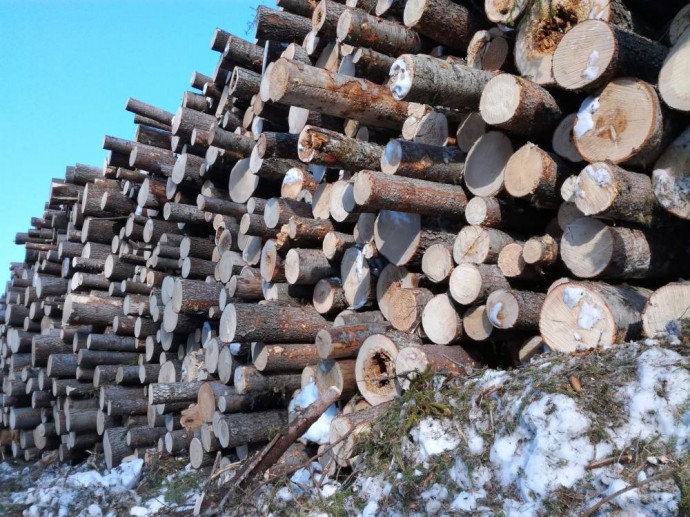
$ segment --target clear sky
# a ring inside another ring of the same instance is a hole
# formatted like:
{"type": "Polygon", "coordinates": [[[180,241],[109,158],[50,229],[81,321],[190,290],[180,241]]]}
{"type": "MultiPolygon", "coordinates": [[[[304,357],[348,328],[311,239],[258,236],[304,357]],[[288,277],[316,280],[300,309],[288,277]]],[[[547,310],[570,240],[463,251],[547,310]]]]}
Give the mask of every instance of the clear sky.
{"type": "Polygon", "coordinates": [[[106,153],[101,147],[104,134],[127,138],[134,136],[133,115],[123,109],[130,96],[173,112],[179,107],[183,91],[190,89],[189,80],[193,71],[211,74],[220,54],[210,50],[211,35],[216,26],[253,42],[254,30],[252,24],[257,4],[275,6],[273,0],[0,0],[0,125],[0,294],[9,276],[9,262],[23,260],[24,248],[14,245],[14,233],[28,230],[31,216],[42,216],[51,178],[64,178],[65,166],[80,163],[102,166],[106,153]]]}

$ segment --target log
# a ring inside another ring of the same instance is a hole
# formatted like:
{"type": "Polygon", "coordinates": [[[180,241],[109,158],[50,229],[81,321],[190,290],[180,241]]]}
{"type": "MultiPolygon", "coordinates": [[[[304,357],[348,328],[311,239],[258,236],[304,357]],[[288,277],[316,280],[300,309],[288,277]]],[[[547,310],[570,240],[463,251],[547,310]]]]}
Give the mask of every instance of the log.
{"type": "Polygon", "coordinates": [[[445,147],[409,142],[402,140],[392,140],[386,145],[385,150],[380,159],[380,166],[383,173],[437,182],[459,185],[463,178],[465,155],[461,150],[453,146],[445,147]]]}
{"type": "Polygon", "coordinates": [[[335,444],[333,448],[333,456],[338,464],[345,467],[350,466],[354,461],[354,456],[358,440],[362,439],[375,421],[390,410],[390,403],[382,403],[373,407],[337,417],[332,420],[329,435],[330,443],[335,444]]]}
{"type": "Polygon", "coordinates": [[[363,169],[377,169],[384,149],[379,145],[347,137],[337,132],[308,125],[299,133],[298,146],[298,155],[300,160],[306,163],[310,163],[355,171],[363,169]]]}
{"type": "Polygon", "coordinates": [[[689,286],[687,282],[672,282],[654,291],[649,297],[642,313],[642,322],[644,335],[651,338],[661,337],[666,335],[681,336],[687,325],[687,309],[690,304],[689,286]]]}
{"type": "Polygon", "coordinates": [[[381,84],[385,83],[388,79],[389,72],[395,58],[379,52],[367,47],[359,47],[353,55],[352,60],[356,71],[355,75],[376,83],[381,84]]]}
{"type": "Polygon", "coordinates": [[[348,307],[348,303],[342,283],[340,279],[336,278],[322,278],[315,284],[312,302],[315,309],[318,313],[327,316],[336,314],[348,307]]]}
{"type": "Polygon", "coordinates": [[[611,163],[601,162],[595,162],[586,166],[577,177],[575,189],[575,203],[578,209],[586,216],[599,216],[646,225],[651,224],[656,205],[656,200],[650,179],[647,175],[628,171],[611,163]]]}
{"type": "Polygon", "coordinates": [[[141,116],[154,120],[160,124],[168,127],[172,124],[173,114],[161,109],[130,97],[127,101],[125,108],[128,111],[141,116]]]}
{"type": "Polygon", "coordinates": [[[340,265],[340,277],[342,281],[343,294],[347,303],[351,309],[355,310],[372,305],[375,300],[375,277],[368,262],[365,257],[363,252],[355,247],[351,247],[345,252],[340,265]]]}
{"type": "Polygon", "coordinates": [[[542,308],[539,326],[540,332],[547,345],[553,350],[568,353],[577,350],[603,347],[636,339],[641,335],[642,325],[642,311],[652,292],[647,289],[625,285],[615,286],[603,283],[570,281],[562,283],[551,289],[547,295],[542,308]]]}
{"type": "Polygon", "coordinates": [[[466,262],[468,263],[483,264],[496,263],[500,252],[505,246],[513,241],[512,237],[500,230],[493,228],[485,228],[474,226],[466,226],[461,229],[456,238],[453,245],[453,256],[456,263],[458,264],[466,262]]]}
{"type": "Polygon", "coordinates": [[[572,170],[570,166],[556,156],[543,150],[535,144],[528,142],[513,153],[505,164],[504,171],[504,185],[507,192],[515,198],[523,199],[540,208],[549,208],[556,207],[559,203],[559,189],[572,170]]]}
{"type": "Polygon", "coordinates": [[[500,28],[495,27],[488,30],[480,30],[474,33],[468,44],[466,61],[468,66],[477,69],[491,71],[497,71],[504,68],[508,59],[512,54],[511,44],[505,34],[500,28]]]}
{"type": "Polygon", "coordinates": [[[203,381],[193,381],[189,382],[154,383],[148,384],[148,402],[150,405],[159,404],[169,404],[179,402],[196,402],[200,386],[203,384],[203,381]]]}
{"type": "Polygon", "coordinates": [[[486,264],[460,263],[453,271],[450,277],[449,284],[449,292],[454,301],[462,305],[469,305],[485,302],[489,295],[493,292],[500,289],[509,289],[510,285],[498,266],[491,264],[486,264]]]}
{"type": "Polygon", "coordinates": [[[421,267],[423,272],[429,280],[435,283],[439,283],[447,281],[451,276],[454,263],[452,253],[452,246],[443,244],[434,244],[425,250],[422,260],[421,267]]]}
{"type": "Polygon", "coordinates": [[[690,43],[690,30],[686,29],[675,43],[672,48],[660,71],[658,78],[658,86],[660,94],[665,103],[672,108],[681,111],[686,112],[690,111],[690,89],[686,77],[687,66],[690,43]]]}
{"type": "Polygon", "coordinates": [[[297,374],[278,374],[272,375],[260,373],[254,366],[238,366],[234,372],[234,384],[237,394],[241,395],[252,392],[256,393],[265,392],[281,392],[290,393],[300,387],[301,379],[301,375],[297,374]]]}
{"type": "Polygon", "coordinates": [[[526,135],[538,135],[551,132],[559,122],[563,115],[557,102],[549,92],[540,86],[522,77],[502,73],[492,78],[485,86],[481,96],[479,108],[482,117],[487,124],[500,128],[515,134],[526,135]]]}
{"type": "Polygon", "coordinates": [[[386,88],[368,81],[334,73],[282,58],[274,63],[270,71],[265,74],[263,80],[268,85],[269,97],[272,101],[312,110],[317,110],[328,115],[353,119],[367,125],[400,129],[406,117],[407,103],[397,102],[386,88]]]}
{"type": "Polygon", "coordinates": [[[558,260],[559,244],[553,236],[547,234],[543,236],[533,237],[527,240],[523,247],[522,256],[526,264],[543,267],[547,267],[555,264],[558,260]]]}
{"type": "Polygon", "coordinates": [[[361,10],[345,10],[339,18],[337,26],[337,38],[340,43],[360,47],[366,47],[378,52],[391,56],[397,56],[408,53],[415,54],[420,52],[429,46],[427,42],[423,41],[419,34],[394,21],[377,18],[361,10]]]}
{"type": "Polygon", "coordinates": [[[465,218],[470,225],[505,229],[530,234],[543,232],[545,224],[543,213],[528,206],[497,198],[476,196],[468,202],[465,212],[465,218]]]}
{"type": "Polygon", "coordinates": [[[257,341],[266,343],[307,342],[314,339],[318,331],[327,326],[327,321],[314,310],[309,308],[267,305],[261,305],[238,304],[228,304],[223,312],[219,326],[219,338],[225,342],[232,342],[236,341],[245,342],[257,341]]]}
{"type": "Polygon", "coordinates": [[[424,288],[405,288],[399,290],[395,297],[388,308],[389,316],[389,320],[395,329],[407,332],[413,332],[420,325],[424,307],[434,296],[432,292],[424,288]]]}
{"type": "Polygon", "coordinates": [[[483,89],[496,73],[473,69],[467,66],[421,54],[401,54],[391,67],[390,72],[390,89],[395,99],[434,105],[438,105],[463,110],[478,109],[483,89]]]}
{"type": "Polygon", "coordinates": [[[374,334],[364,341],[358,353],[355,369],[357,387],[365,400],[374,406],[390,401],[400,395],[401,391],[395,375],[395,360],[400,348],[410,345],[400,340],[394,340],[382,334],[374,334]]]}
{"type": "Polygon", "coordinates": [[[322,250],[327,259],[332,260],[339,260],[343,255],[347,248],[355,244],[355,240],[353,235],[348,234],[335,231],[329,231],[323,238],[322,250]]]}
{"type": "Polygon", "coordinates": [[[595,18],[630,29],[632,23],[630,14],[622,3],[615,0],[573,2],[569,0],[554,0],[547,5],[539,2],[533,2],[520,21],[514,51],[516,65],[522,76],[530,76],[533,81],[541,85],[551,85],[555,83],[552,71],[553,55],[564,34],[573,26],[588,19],[595,18]]]}
{"type": "Polygon", "coordinates": [[[553,77],[559,86],[568,90],[594,90],[603,86],[615,77],[634,76],[642,80],[652,83],[656,82],[668,51],[663,45],[601,20],[591,19],[577,24],[563,36],[553,55],[553,77]]]}
{"type": "Polygon", "coordinates": [[[316,33],[319,38],[330,40],[336,39],[338,22],[340,16],[347,8],[343,3],[333,0],[321,0],[316,7],[312,15],[312,31],[316,33]]]}
{"type": "Polygon", "coordinates": [[[308,18],[284,11],[278,11],[264,6],[260,6],[257,10],[256,25],[256,31],[255,35],[256,39],[287,43],[292,42],[300,43],[311,30],[311,22],[308,18]]]}
{"type": "Polygon", "coordinates": [[[218,425],[214,427],[214,432],[224,448],[241,446],[239,445],[267,442],[276,431],[283,433],[288,424],[288,415],[286,409],[247,413],[238,413],[224,416],[219,419],[218,425]]]}
{"type": "Polygon", "coordinates": [[[457,51],[465,50],[474,33],[485,26],[487,22],[474,11],[463,5],[454,3],[450,0],[408,0],[405,4],[403,19],[405,25],[428,37],[444,46],[457,51]]]}
{"type": "Polygon", "coordinates": [[[596,219],[581,217],[571,222],[565,229],[561,243],[561,258],[571,272],[581,278],[592,278],[623,279],[664,277],[670,273],[670,268],[675,267],[674,275],[680,274],[681,264],[675,254],[664,245],[663,235],[649,233],[635,228],[611,227],[596,219]]]}
{"type": "Polygon", "coordinates": [[[312,194],[316,189],[318,184],[311,173],[299,167],[293,167],[286,172],[281,187],[281,198],[288,199],[297,199],[305,192],[312,194]]]}
{"type": "Polygon", "coordinates": [[[494,327],[501,329],[515,329],[536,330],[539,325],[541,309],[545,298],[545,294],[528,291],[521,291],[504,289],[491,292],[486,301],[486,310],[489,320],[494,327]]]}
{"type": "MultiPolygon", "coordinates": [[[[330,406],[340,398],[342,392],[332,385],[315,401],[301,411],[297,417],[290,424],[289,428],[276,440],[271,442],[260,455],[260,461],[241,477],[241,482],[245,484],[262,475],[271,467],[276,464],[289,448],[293,444],[327,411],[330,406]]],[[[233,483],[240,484],[240,473],[233,478],[233,483]]]]}
{"type": "Polygon", "coordinates": [[[444,293],[436,296],[427,301],[422,313],[421,323],[425,334],[433,343],[440,345],[446,345],[460,341],[463,337],[462,318],[456,309],[452,300],[448,293],[444,293]]]}
{"type": "Polygon", "coordinates": [[[474,195],[487,197],[496,196],[503,192],[506,165],[513,154],[513,145],[509,137],[498,131],[489,131],[477,140],[468,153],[465,162],[464,178],[467,189],[474,195]]]}
{"type": "Polygon", "coordinates": [[[316,346],[321,359],[346,359],[356,357],[358,351],[364,341],[372,334],[386,332],[389,328],[389,324],[380,322],[379,323],[352,325],[346,325],[320,330],[316,337],[316,346]]]}
{"type": "Polygon", "coordinates": [[[294,285],[315,285],[320,279],[335,276],[338,271],[326,258],[323,254],[321,250],[294,248],[288,251],[285,260],[285,276],[288,283],[294,285]]]}
{"type": "Polygon", "coordinates": [[[652,185],[657,202],[668,212],[681,219],[690,219],[690,201],[687,190],[688,174],[688,163],[690,163],[690,153],[688,149],[690,142],[690,127],[679,135],[663,153],[654,165],[652,176],[652,185]]]}
{"type": "Polygon", "coordinates": [[[437,375],[442,375],[450,378],[468,376],[482,367],[462,346],[425,345],[418,347],[414,346],[403,348],[397,355],[395,361],[395,370],[398,382],[402,390],[409,389],[413,380],[418,376],[430,371],[437,375]]]}
{"type": "Polygon", "coordinates": [[[610,81],[597,97],[588,97],[581,105],[573,131],[575,144],[580,155],[588,162],[603,161],[610,161],[616,164],[643,167],[651,165],[663,149],[665,142],[665,129],[662,108],[658,97],[652,86],[640,80],[629,78],[621,78],[610,81]],[[628,106],[636,106],[638,115],[632,118],[628,106]]]}
{"type": "Polygon", "coordinates": [[[205,313],[209,309],[217,305],[220,293],[223,289],[222,285],[215,283],[209,283],[200,281],[176,278],[174,284],[173,292],[171,302],[174,311],[179,313],[194,314],[205,313]]]}
{"type": "Polygon", "coordinates": [[[267,200],[265,205],[263,217],[266,227],[274,229],[289,223],[292,217],[295,216],[302,218],[310,218],[312,214],[311,207],[308,203],[274,197],[267,200]]]}
{"type": "Polygon", "coordinates": [[[447,185],[418,179],[398,177],[374,171],[361,171],[354,176],[354,197],[356,205],[387,210],[397,210],[410,213],[448,217],[454,219],[460,218],[464,212],[467,200],[462,187],[455,185],[447,185]]]}
{"type": "Polygon", "coordinates": [[[280,374],[301,372],[304,367],[308,365],[317,363],[320,359],[318,354],[316,345],[312,344],[270,344],[256,343],[252,348],[252,362],[257,370],[263,373],[280,373],[280,374]]]}
{"type": "Polygon", "coordinates": [[[539,273],[536,269],[530,266],[524,261],[523,254],[523,244],[519,242],[514,242],[505,245],[499,254],[497,264],[503,275],[507,278],[514,279],[533,280],[537,278],[539,273]]]}

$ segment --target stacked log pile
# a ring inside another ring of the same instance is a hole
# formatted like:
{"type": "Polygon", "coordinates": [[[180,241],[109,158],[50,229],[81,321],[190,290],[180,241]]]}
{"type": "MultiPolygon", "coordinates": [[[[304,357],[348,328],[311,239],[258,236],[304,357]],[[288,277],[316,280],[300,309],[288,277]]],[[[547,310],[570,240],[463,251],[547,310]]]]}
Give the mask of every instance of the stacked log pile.
{"type": "MultiPolygon", "coordinates": [[[[680,330],[690,307],[690,284],[681,281],[690,263],[683,237],[690,214],[690,155],[688,49],[690,18],[679,2],[485,0],[485,4],[445,0],[278,0],[279,9],[258,8],[255,44],[216,29],[210,47],[221,56],[211,76],[196,72],[175,113],[130,98],[125,108],[134,114],[134,139],[106,136],[102,147],[109,152],[102,168],[80,164],[67,167],[64,179],[52,179],[44,213],[15,242],[26,247],[25,262],[14,264],[0,313],[2,342],[2,454],[29,460],[49,453],[74,462],[101,448],[110,467],[132,454],[188,455],[194,468],[237,462],[284,430],[296,416],[287,406],[299,389],[301,399],[339,398],[328,438],[311,439],[323,448],[319,459],[349,466],[356,438],[421,371],[463,377],[484,366],[516,366],[544,348],[567,352],[680,330]]],[[[275,468],[305,461],[315,450],[301,446],[289,451],[275,468]]]]}

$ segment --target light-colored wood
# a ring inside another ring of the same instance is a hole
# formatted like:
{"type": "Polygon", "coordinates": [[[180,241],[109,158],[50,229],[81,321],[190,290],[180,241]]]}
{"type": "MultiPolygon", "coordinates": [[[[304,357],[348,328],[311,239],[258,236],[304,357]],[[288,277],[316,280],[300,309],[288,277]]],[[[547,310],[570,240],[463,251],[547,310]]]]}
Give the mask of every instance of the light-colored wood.
{"type": "Polygon", "coordinates": [[[503,129],[512,133],[524,135],[535,135],[544,134],[552,130],[557,124],[562,116],[561,110],[553,96],[545,89],[523,77],[503,73],[494,77],[486,84],[482,93],[479,107],[482,117],[487,124],[503,129]]]}
{"type": "Polygon", "coordinates": [[[538,275],[536,269],[526,263],[523,257],[523,244],[518,242],[514,242],[505,245],[499,254],[497,263],[500,270],[506,278],[528,280],[535,279],[538,275]]]}
{"type": "Polygon", "coordinates": [[[513,242],[513,238],[509,235],[502,231],[494,228],[486,228],[475,226],[466,226],[461,229],[454,241],[453,248],[453,256],[456,263],[459,264],[465,262],[479,264],[483,264],[496,263],[500,252],[507,244],[513,242]]]}
{"type": "Polygon", "coordinates": [[[602,86],[615,77],[634,76],[651,83],[655,82],[668,51],[665,46],[601,20],[591,19],[580,22],[565,34],[559,43],[553,55],[553,76],[559,86],[568,90],[593,90],[602,86]]]}
{"type": "Polygon", "coordinates": [[[520,21],[514,51],[516,65],[522,76],[528,76],[539,85],[553,85],[555,81],[552,73],[553,55],[564,34],[574,25],[588,19],[598,19],[630,29],[632,24],[630,14],[622,3],[617,0],[553,0],[549,2],[533,2],[520,21]]]}
{"type": "Polygon", "coordinates": [[[547,234],[542,236],[532,237],[525,242],[522,252],[522,257],[527,264],[545,267],[551,266],[558,261],[559,243],[553,236],[547,234]]]}
{"type": "Polygon", "coordinates": [[[523,199],[540,208],[552,208],[560,205],[559,190],[566,177],[571,173],[572,168],[557,156],[545,151],[535,144],[528,142],[513,153],[506,163],[504,170],[504,183],[506,191],[513,197],[523,199]]]}
{"type": "Polygon", "coordinates": [[[411,383],[417,376],[429,371],[450,378],[471,374],[481,366],[460,346],[426,345],[419,347],[407,347],[399,351],[395,361],[395,370],[398,381],[403,390],[409,389],[411,383]]]}
{"type": "Polygon", "coordinates": [[[644,335],[653,338],[667,335],[676,336],[683,336],[686,330],[688,319],[688,307],[690,307],[690,282],[673,282],[659,288],[652,293],[647,302],[642,313],[642,319],[644,335]]]}
{"type": "Polygon", "coordinates": [[[552,137],[552,147],[554,152],[559,156],[571,162],[577,163],[583,160],[576,147],[574,141],[574,136],[573,131],[577,118],[577,113],[571,113],[563,118],[554,131],[552,137]]]}
{"type": "Polygon", "coordinates": [[[495,23],[513,27],[517,24],[530,6],[532,0],[484,0],[484,10],[487,17],[490,21],[495,23]]]}
{"type": "Polygon", "coordinates": [[[461,263],[452,272],[449,282],[449,292],[452,298],[458,303],[462,305],[471,305],[477,303],[483,303],[492,292],[499,289],[509,289],[510,285],[498,266],[491,264],[483,264],[461,263]]]}
{"type": "Polygon", "coordinates": [[[511,53],[511,46],[503,31],[498,28],[492,28],[488,30],[478,30],[472,37],[468,45],[467,52],[467,65],[476,69],[491,71],[497,71],[504,67],[511,53]]]}
{"type": "Polygon", "coordinates": [[[648,175],[628,171],[611,163],[603,162],[595,162],[586,166],[578,175],[574,196],[576,206],[586,216],[599,216],[646,225],[651,224],[656,204],[656,199],[653,192],[651,181],[648,175]]]}
{"type": "Polygon", "coordinates": [[[390,315],[389,320],[395,329],[402,331],[411,332],[415,331],[420,324],[424,308],[434,296],[432,292],[424,288],[403,288],[398,291],[396,295],[392,300],[388,309],[390,315]]]}
{"type": "Polygon", "coordinates": [[[610,81],[597,97],[590,97],[585,100],[579,109],[577,121],[574,127],[574,141],[580,155],[588,162],[603,161],[610,161],[616,164],[646,167],[652,165],[663,149],[665,141],[665,127],[661,103],[653,87],[649,84],[635,78],[621,78],[610,81]],[[635,115],[630,111],[629,106],[636,106],[635,115]]]}
{"type": "Polygon", "coordinates": [[[445,293],[433,297],[425,305],[422,315],[422,325],[425,335],[434,343],[440,345],[447,345],[461,340],[463,336],[462,323],[462,318],[456,309],[453,302],[449,294],[445,293]]]}
{"type": "Polygon", "coordinates": [[[603,347],[636,339],[641,335],[642,312],[646,303],[652,292],[647,289],[625,285],[617,286],[603,283],[570,281],[562,283],[549,291],[544,302],[540,319],[540,332],[546,343],[553,350],[564,352],[603,347]]]}
{"type": "Polygon", "coordinates": [[[682,219],[690,219],[690,128],[686,128],[663,153],[655,163],[652,175],[652,185],[657,202],[668,212],[682,219]]]}
{"type": "Polygon", "coordinates": [[[466,188],[473,194],[479,196],[496,196],[504,190],[504,170],[507,163],[513,154],[513,145],[509,137],[498,131],[489,131],[480,137],[468,152],[465,162],[465,172],[464,176],[466,188]]]}
{"type": "Polygon", "coordinates": [[[452,245],[438,244],[434,244],[425,250],[422,260],[421,268],[424,273],[432,282],[439,283],[446,281],[449,279],[453,270],[453,264],[452,245]]]}
{"type": "Polygon", "coordinates": [[[490,294],[486,302],[486,313],[492,325],[500,329],[537,329],[540,321],[540,311],[545,299],[545,294],[528,291],[506,290],[497,290],[490,294]]]}
{"type": "Polygon", "coordinates": [[[355,247],[351,247],[346,250],[342,259],[340,267],[340,277],[342,281],[343,294],[348,305],[351,309],[356,310],[372,304],[375,299],[375,278],[372,272],[368,261],[361,250],[355,247]]]}
{"type": "Polygon", "coordinates": [[[675,43],[670,52],[659,74],[658,81],[658,85],[660,94],[665,103],[672,108],[686,112],[690,111],[690,82],[688,81],[690,48],[690,29],[686,29],[675,43]]]}

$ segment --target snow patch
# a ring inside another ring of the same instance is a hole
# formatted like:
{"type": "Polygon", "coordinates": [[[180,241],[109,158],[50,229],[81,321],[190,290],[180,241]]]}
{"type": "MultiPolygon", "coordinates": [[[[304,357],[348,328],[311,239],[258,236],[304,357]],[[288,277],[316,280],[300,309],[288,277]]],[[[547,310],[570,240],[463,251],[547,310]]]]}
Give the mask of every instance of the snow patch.
{"type": "Polygon", "coordinates": [[[576,123],[573,129],[573,133],[579,138],[594,128],[594,122],[592,116],[599,109],[599,98],[597,97],[590,96],[583,101],[578,112],[576,123]]]}
{"type": "Polygon", "coordinates": [[[587,302],[583,302],[578,317],[577,324],[579,328],[587,330],[591,330],[594,326],[602,317],[600,310],[595,307],[587,302]]]}
{"type": "Polygon", "coordinates": [[[566,287],[564,290],[563,301],[570,309],[574,309],[580,300],[585,294],[585,292],[583,289],[574,287],[566,287]]]}
{"type": "Polygon", "coordinates": [[[390,88],[393,95],[397,100],[401,100],[410,93],[412,85],[412,79],[410,74],[406,67],[405,61],[402,59],[397,59],[391,67],[389,74],[391,81],[391,86],[390,88]]]}
{"type": "Polygon", "coordinates": [[[604,187],[610,185],[612,181],[612,178],[610,174],[606,169],[600,168],[596,168],[591,165],[587,165],[583,172],[589,176],[599,187],[604,187]]]}
{"type": "Polygon", "coordinates": [[[581,77],[590,81],[592,81],[597,78],[599,74],[600,68],[597,64],[599,60],[599,54],[597,50],[593,50],[590,55],[588,59],[587,66],[581,73],[581,77]]]}
{"type": "Polygon", "coordinates": [[[687,210],[687,206],[690,202],[690,174],[670,175],[668,170],[660,168],[653,171],[652,175],[654,192],[657,199],[664,208],[671,209],[680,209],[687,210]]]}
{"type": "Polygon", "coordinates": [[[419,425],[412,429],[410,433],[414,442],[419,446],[422,462],[434,456],[456,448],[459,444],[459,438],[450,434],[440,421],[433,418],[426,418],[419,423],[419,425]]]}
{"type": "MultiPolygon", "coordinates": [[[[312,424],[304,435],[302,435],[301,439],[321,445],[329,443],[329,435],[331,422],[337,414],[337,410],[334,403],[321,415],[317,421],[312,424]]],[[[289,413],[291,418],[295,416],[298,409],[304,409],[320,398],[320,394],[316,382],[312,381],[301,389],[297,396],[292,399],[289,405],[289,413]]]]}
{"type": "Polygon", "coordinates": [[[493,306],[488,316],[489,319],[492,324],[497,327],[500,327],[501,323],[499,319],[499,314],[502,308],[502,303],[497,301],[493,306]]]}

